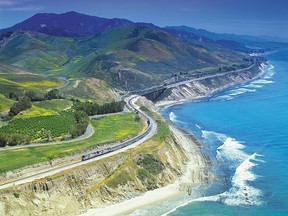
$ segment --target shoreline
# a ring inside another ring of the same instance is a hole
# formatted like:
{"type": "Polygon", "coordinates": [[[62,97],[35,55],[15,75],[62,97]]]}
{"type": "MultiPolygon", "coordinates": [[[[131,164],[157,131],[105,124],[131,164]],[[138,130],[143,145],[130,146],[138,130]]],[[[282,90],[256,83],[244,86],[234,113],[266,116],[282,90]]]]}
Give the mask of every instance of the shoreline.
{"type": "Polygon", "coordinates": [[[148,191],[139,196],[126,200],[122,202],[109,205],[105,206],[101,208],[93,208],[85,212],[80,214],[80,216],[88,216],[101,215],[110,216],[127,215],[133,212],[138,209],[148,206],[154,205],[160,203],[169,199],[177,198],[186,195],[188,191],[194,188],[199,185],[207,183],[207,176],[204,176],[203,170],[207,170],[210,165],[206,157],[204,157],[200,150],[201,144],[196,140],[191,138],[192,134],[184,129],[178,128],[170,124],[169,123],[169,128],[174,135],[176,140],[179,142],[186,153],[186,155],[189,159],[188,163],[187,163],[185,172],[175,182],[166,186],[150,191],[148,191]]]}
{"type": "Polygon", "coordinates": [[[169,101],[161,101],[156,103],[155,106],[159,108],[160,110],[169,107],[186,103],[193,102],[207,98],[213,97],[214,96],[218,93],[222,92],[234,87],[243,85],[244,84],[251,82],[260,78],[264,76],[265,74],[265,69],[272,66],[273,68],[273,65],[272,65],[267,62],[266,61],[266,65],[262,68],[258,68],[262,71],[256,76],[254,77],[253,78],[241,83],[235,83],[224,86],[214,90],[207,95],[199,96],[192,99],[184,99],[169,101]]]}
{"type": "Polygon", "coordinates": [[[269,67],[273,67],[273,65],[269,64],[269,61],[263,63],[262,67],[259,67],[260,73],[259,71],[258,75],[248,80],[241,83],[235,83],[229,84],[225,86],[221,87],[218,88],[206,95],[198,96],[194,98],[183,99],[170,101],[162,101],[155,103],[155,106],[159,108],[160,110],[169,107],[177,105],[186,103],[195,102],[203,99],[212,97],[219,93],[227,90],[236,86],[239,86],[253,81],[259,79],[265,75],[265,70],[271,68],[269,67]]]}
{"type": "MultiPolygon", "coordinates": [[[[192,189],[199,185],[208,183],[212,179],[211,176],[203,174],[205,170],[211,166],[211,162],[209,157],[202,154],[201,149],[200,151],[202,145],[192,133],[174,125],[168,122],[169,128],[179,142],[186,153],[186,155],[189,159],[188,163],[186,166],[186,170],[180,178],[175,182],[164,187],[145,192],[143,195],[132,198],[119,203],[108,205],[104,207],[91,209],[79,215],[84,216],[105,215],[110,216],[127,215],[138,209],[148,206],[154,205],[170,199],[176,198],[187,194],[187,184],[191,190],[192,189]],[[198,175],[198,179],[194,177],[198,175]]],[[[242,83],[233,83],[219,88],[206,95],[197,97],[193,99],[186,99],[175,101],[164,101],[154,105],[160,109],[156,112],[161,115],[160,111],[165,108],[168,107],[185,103],[194,102],[205,98],[209,98],[220,92],[224,91],[230,88],[257,80],[265,75],[265,69],[273,65],[267,64],[264,68],[258,68],[262,71],[258,75],[242,83]]]]}

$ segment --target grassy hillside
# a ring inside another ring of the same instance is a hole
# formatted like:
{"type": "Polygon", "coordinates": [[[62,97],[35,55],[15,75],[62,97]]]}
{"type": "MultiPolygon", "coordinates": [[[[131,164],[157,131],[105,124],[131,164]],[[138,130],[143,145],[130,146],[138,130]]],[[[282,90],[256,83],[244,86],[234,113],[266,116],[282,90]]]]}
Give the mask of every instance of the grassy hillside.
{"type": "Polygon", "coordinates": [[[244,55],[224,48],[220,46],[213,46],[205,42],[199,43],[186,43],[166,32],[156,28],[152,28],[135,26],[124,26],[106,30],[94,36],[73,38],[65,37],[57,37],[38,33],[24,32],[15,32],[8,37],[0,41],[0,63],[8,64],[27,69],[37,73],[53,75],[59,75],[76,78],[83,77],[91,77],[103,80],[109,85],[127,90],[142,88],[156,84],[170,77],[172,73],[177,73],[234,64],[232,63],[241,62],[244,55]]]}
{"type": "Polygon", "coordinates": [[[24,111],[23,111],[16,116],[15,115],[14,119],[23,118],[28,118],[40,116],[48,116],[59,115],[59,112],[69,109],[72,105],[72,101],[68,100],[60,99],[62,100],[55,99],[57,100],[52,100],[36,102],[33,102],[33,106],[31,108],[24,111]]]}
{"type": "Polygon", "coordinates": [[[101,103],[115,100],[116,98],[116,94],[112,92],[107,83],[102,80],[101,80],[94,78],[74,78],[69,80],[72,82],[68,86],[61,90],[67,97],[71,97],[80,99],[93,100],[99,102],[97,103],[101,103]]]}
{"type": "Polygon", "coordinates": [[[0,103],[1,101],[0,106],[0,113],[7,111],[9,111],[10,107],[14,104],[12,103],[15,103],[15,101],[8,99],[4,96],[5,95],[0,94],[0,103]]]}
{"type": "Polygon", "coordinates": [[[47,90],[48,89],[54,88],[60,86],[64,84],[64,81],[56,78],[51,78],[43,76],[39,76],[26,74],[0,74],[0,93],[5,95],[9,92],[20,92],[26,90],[33,90],[43,92],[47,90]]]}

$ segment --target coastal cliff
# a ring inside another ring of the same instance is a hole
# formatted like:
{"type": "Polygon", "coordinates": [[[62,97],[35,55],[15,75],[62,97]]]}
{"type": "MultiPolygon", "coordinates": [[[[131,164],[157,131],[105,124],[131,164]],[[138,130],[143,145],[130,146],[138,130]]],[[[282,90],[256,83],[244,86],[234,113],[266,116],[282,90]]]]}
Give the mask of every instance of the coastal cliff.
{"type": "MultiPolygon", "coordinates": [[[[147,191],[163,187],[173,183],[186,173],[191,159],[198,151],[198,147],[182,132],[176,129],[171,128],[161,116],[151,112],[158,126],[158,134],[154,137],[135,148],[119,154],[109,157],[109,160],[105,159],[87,164],[46,178],[0,191],[1,202],[0,203],[0,215],[54,215],[77,215],[86,211],[91,208],[97,208],[121,202],[143,194],[147,191]],[[194,147],[194,151],[190,150],[194,147]]],[[[207,181],[207,173],[202,170],[206,170],[205,159],[201,157],[195,157],[194,163],[199,165],[194,167],[190,171],[187,178],[179,183],[177,191],[181,190],[185,193],[190,184],[199,184],[207,181]]],[[[144,98],[141,103],[148,103],[144,98]]]]}
{"type": "Polygon", "coordinates": [[[220,91],[224,90],[233,86],[247,82],[257,78],[261,76],[263,67],[267,64],[263,62],[261,64],[257,64],[253,67],[248,70],[240,71],[242,72],[237,72],[229,73],[217,76],[209,77],[202,79],[192,81],[172,88],[168,88],[163,91],[159,92],[158,96],[152,96],[156,99],[152,100],[159,106],[167,105],[172,103],[190,100],[193,100],[211,96],[216,93],[220,91]]]}

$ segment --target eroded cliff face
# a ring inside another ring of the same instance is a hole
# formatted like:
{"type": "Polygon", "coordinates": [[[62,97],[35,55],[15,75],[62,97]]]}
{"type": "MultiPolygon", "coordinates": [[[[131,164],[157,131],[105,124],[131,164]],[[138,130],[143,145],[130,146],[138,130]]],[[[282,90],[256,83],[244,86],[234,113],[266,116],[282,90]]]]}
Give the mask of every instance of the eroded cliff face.
{"type": "Polygon", "coordinates": [[[157,116],[158,128],[159,132],[155,137],[135,148],[102,160],[78,167],[41,180],[0,191],[0,215],[11,215],[15,216],[36,215],[62,215],[76,215],[90,208],[94,208],[117,202],[140,195],[146,191],[165,186],[173,182],[181,176],[185,170],[188,160],[179,142],[171,132],[166,123],[160,116],[157,116]]]}
{"type": "MultiPolygon", "coordinates": [[[[174,101],[193,100],[213,95],[217,92],[239,84],[244,83],[251,80],[261,76],[262,72],[261,73],[261,68],[256,67],[246,71],[242,71],[238,73],[231,73],[220,76],[212,77],[200,80],[195,81],[178,86],[171,89],[166,90],[158,96],[156,101],[153,102],[158,102],[158,105],[164,102],[174,101]]],[[[263,64],[261,67],[265,66],[263,64]]]]}

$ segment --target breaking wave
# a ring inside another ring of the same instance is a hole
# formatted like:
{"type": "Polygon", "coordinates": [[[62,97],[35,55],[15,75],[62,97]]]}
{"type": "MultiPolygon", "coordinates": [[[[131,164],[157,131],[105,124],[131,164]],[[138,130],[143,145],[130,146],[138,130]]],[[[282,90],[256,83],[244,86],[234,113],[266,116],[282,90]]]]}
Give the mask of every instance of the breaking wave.
{"type": "Polygon", "coordinates": [[[173,122],[177,121],[176,120],[176,116],[174,112],[170,112],[169,115],[169,119],[173,122]]]}
{"type": "Polygon", "coordinates": [[[272,81],[271,79],[275,72],[273,71],[274,67],[273,65],[269,65],[271,66],[262,70],[264,75],[263,76],[263,77],[254,81],[250,82],[247,84],[234,88],[231,90],[227,91],[225,95],[221,95],[211,99],[211,100],[215,101],[224,101],[231,100],[240,95],[251,92],[256,92],[257,90],[258,89],[263,87],[264,85],[274,83],[273,79],[272,81]]]}

